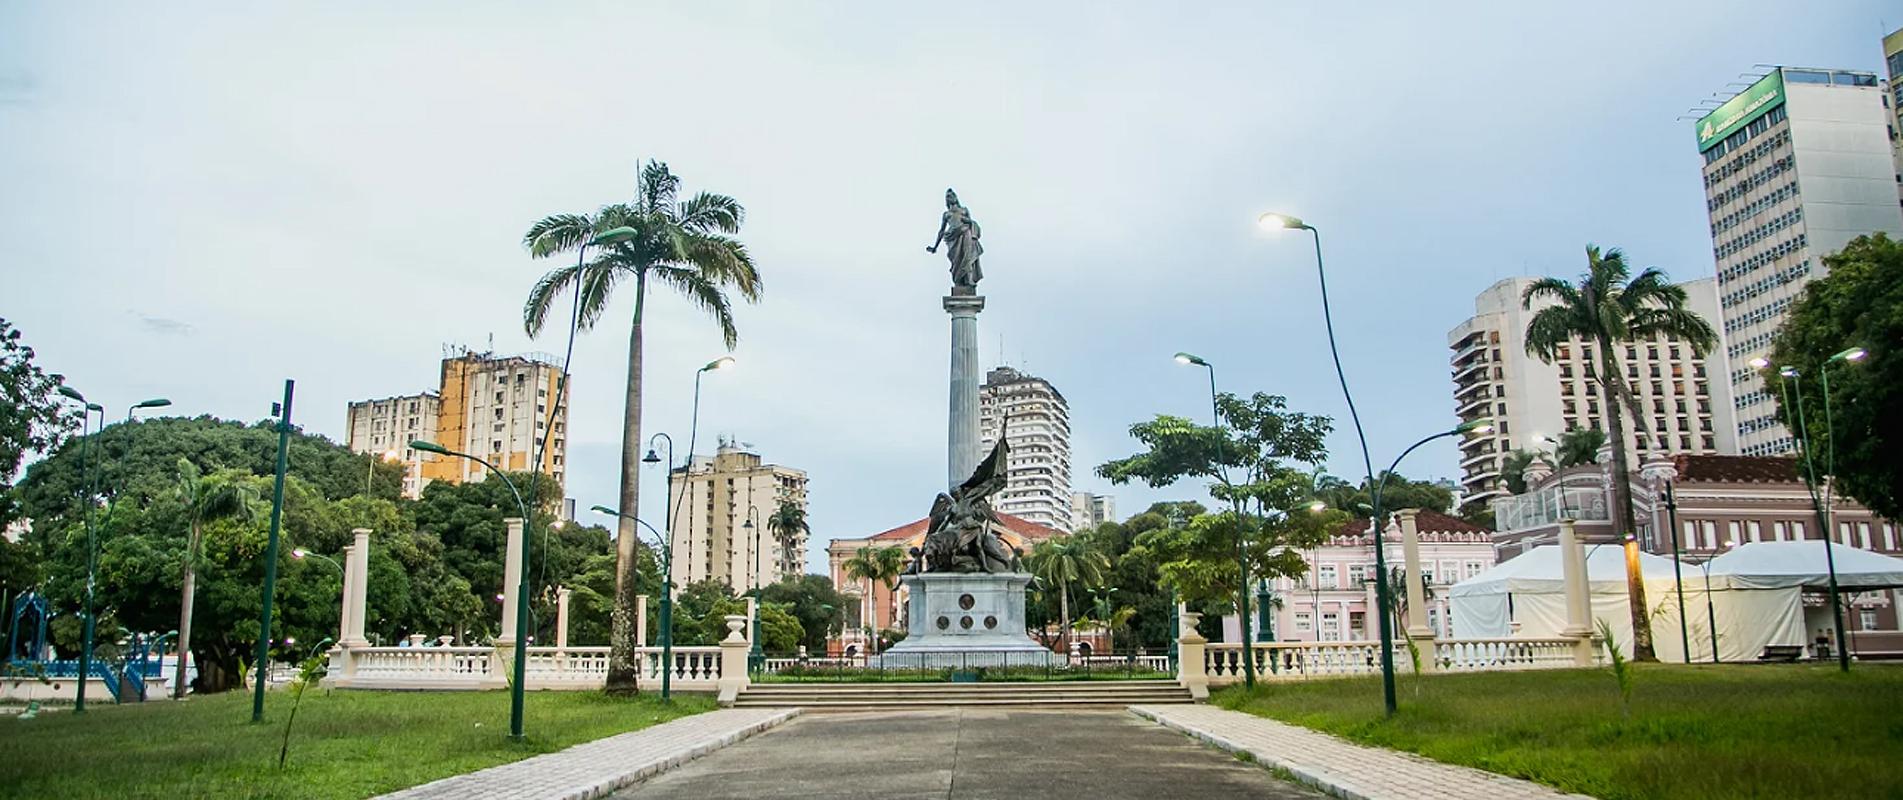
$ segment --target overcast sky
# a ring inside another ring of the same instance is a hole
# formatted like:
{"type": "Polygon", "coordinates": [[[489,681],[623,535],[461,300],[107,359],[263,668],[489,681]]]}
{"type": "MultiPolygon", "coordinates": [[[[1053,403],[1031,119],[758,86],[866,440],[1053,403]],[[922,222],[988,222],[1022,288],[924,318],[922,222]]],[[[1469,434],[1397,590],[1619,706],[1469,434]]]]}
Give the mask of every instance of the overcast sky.
{"type": "MultiPolygon", "coordinates": [[[[242,4],[0,2],[0,308],[53,369],[118,416],[129,401],[164,394],[180,413],[261,419],[287,376],[298,380],[295,423],[342,441],[347,401],[434,389],[444,344],[559,353],[559,333],[531,342],[520,325],[521,299],[550,264],[527,258],[519,239],[532,220],[628,198],[640,159],[667,160],[689,189],[732,194],[749,210],[743,235],[765,279],[764,301],[738,310],[740,368],[705,380],[699,450],[727,432],[769,460],[808,471],[815,540],[867,535],[923,516],[944,475],[948,321],[938,302],[948,282],[944,257],[925,254],[951,185],[985,230],[983,363],[1009,363],[1052,381],[1071,403],[1075,488],[1116,494],[1122,513],[1203,490],[1107,486],[1093,467],[1134,450],[1126,427],[1160,412],[1206,418],[1206,384],[1168,356],[1187,349],[1216,363],[1223,390],[1283,393],[1295,408],[1337,417],[1330,470],[1356,476],[1363,470],[1329,361],[1308,241],[1256,231],[1253,219],[1271,208],[1303,216],[1324,233],[1343,355],[1378,462],[1454,419],[1445,336],[1492,281],[1517,274],[1577,274],[1586,242],[1618,247],[1685,280],[1713,271],[1689,108],[1763,62],[1881,70],[1880,37],[1903,10],[1885,2],[1354,3],[1360,14],[1291,3],[1208,4],[572,3],[332,3],[300,12],[242,4]]],[[[583,506],[614,501],[631,294],[576,349],[569,491],[583,506]]],[[[649,308],[645,425],[686,443],[694,369],[723,351],[716,326],[677,297],[660,294],[649,308]]],[[[1450,444],[1421,450],[1402,470],[1411,475],[1456,475],[1450,444]]],[[[659,522],[660,477],[649,476],[642,514],[659,522]]]]}

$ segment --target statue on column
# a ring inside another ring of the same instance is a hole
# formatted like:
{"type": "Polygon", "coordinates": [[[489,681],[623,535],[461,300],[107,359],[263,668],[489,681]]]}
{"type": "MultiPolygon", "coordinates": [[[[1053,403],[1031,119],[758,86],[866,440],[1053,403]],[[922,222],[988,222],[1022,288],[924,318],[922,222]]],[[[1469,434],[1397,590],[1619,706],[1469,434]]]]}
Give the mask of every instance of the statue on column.
{"type": "Polygon", "coordinates": [[[977,283],[984,277],[979,263],[983,248],[980,242],[981,229],[962,204],[953,190],[948,188],[945,195],[946,209],[942,216],[940,228],[933,244],[927,248],[927,253],[936,253],[941,244],[946,245],[954,293],[975,294],[977,283]]]}
{"type": "Polygon", "coordinates": [[[913,572],[993,573],[1019,570],[1022,554],[1002,541],[993,528],[997,521],[988,497],[1002,489],[1007,481],[1008,444],[1001,436],[990,453],[968,480],[948,493],[939,493],[933,505],[923,546],[914,555],[913,572]]]}

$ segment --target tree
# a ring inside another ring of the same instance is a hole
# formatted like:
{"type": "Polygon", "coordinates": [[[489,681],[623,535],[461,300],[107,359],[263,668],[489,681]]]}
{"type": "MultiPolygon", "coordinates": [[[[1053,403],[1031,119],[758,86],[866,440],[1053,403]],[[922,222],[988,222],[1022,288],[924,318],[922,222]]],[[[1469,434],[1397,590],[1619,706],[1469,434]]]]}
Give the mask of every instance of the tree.
{"type": "Polygon", "coordinates": [[[1073,633],[1071,629],[1069,596],[1073,587],[1088,589],[1101,585],[1110,567],[1108,560],[1094,545],[1089,536],[1070,535],[1053,537],[1036,543],[1028,560],[1030,570],[1043,584],[1055,587],[1058,593],[1062,652],[1066,654],[1070,652],[1073,633]]]}
{"type": "MultiPolygon", "coordinates": [[[[35,350],[21,342],[21,333],[4,318],[0,318],[0,488],[7,486],[27,453],[52,451],[79,420],[76,413],[63,411],[57,392],[63,382],[62,376],[47,373],[34,362],[35,350]]],[[[8,509],[12,504],[6,497],[0,495],[0,526],[11,520],[8,509]]]]}
{"type": "Polygon", "coordinates": [[[1504,455],[1501,460],[1501,477],[1509,494],[1525,494],[1529,490],[1523,473],[1539,455],[1535,452],[1524,449],[1516,449],[1504,455]]]}
{"type": "Polygon", "coordinates": [[[872,629],[875,642],[878,634],[876,627],[876,599],[873,592],[873,583],[884,584],[889,594],[895,590],[898,577],[903,573],[906,557],[901,548],[893,546],[875,548],[867,546],[859,549],[843,563],[844,573],[849,580],[864,581],[866,585],[865,601],[867,610],[863,618],[866,625],[872,629]]]}
{"type": "MultiPolygon", "coordinates": [[[[649,280],[675,288],[713,317],[729,350],[738,342],[727,289],[752,303],[758,300],[762,282],[744,245],[729,235],[739,232],[745,213],[739,201],[725,195],[702,193],[680,201],[680,181],[663,162],[650,162],[641,171],[634,201],[605,206],[595,214],[557,214],[534,223],[523,238],[533,257],[542,258],[579,249],[600,233],[623,227],[634,229],[634,236],[603,246],[592,261],[551,270],[531,289],[524,311],[525,328],[531,337],[539,334],[562,293],[573,290],[578,298],[577,329],[589,330],[602,320],[614,287],[632,279],[635,295],[628,355],[618,507],[630,515],[638,512],[642,403],[643,314],[649,280]]],[[[632,518],[621,518],[617,538],[617,576],[607,691],[638,692],[633,625],[638,530],[632,518]]]]}
{"type": "Polygon", "coordinates": [[[1583,345],[1596,352],[1599,398],[1606,411],[1612,455],[1612,488],[1614,496],[1613,535],[1625,543],[1629,601],[1634,633],[1634,660],[1655,661],[1639,564],[1637,540],[1626,535],[1636,529],[1631,498],[1624,422],[1628,410],[1640,435],[1644,435],[1644,417],[1619,364],[1618,346],[1643,340],[1672,339],[1687,343],[1699,358],[1715,347],[1716,335],[1708,323],[1686,307],[1686,290],[1670,283],[1662,271],[1649,267],[1634,278],[1621,250],[1586,247],[1588,269],[1575,284],[1556,278],[1544,278],[1529,285],[1522,296],[1523,306],[1530,311],[1543,299],[1554,303],[1538,310],[1526,328],[1526,351],[1549,364],[1566,348],[1583,345]]]}
{"type": "MultiPolygon", "coordinates": [[[[783,500],[766,522],[769,531],[776,537],[785,561],[795,552],[798,543],[811,533],[807,522],[805,508],[798,504],[783,500]]],[[[783,564],[782,580],[791,580],[804,566],[788,562],[783,564]]]]}
{"type": "Polygon", "coordinates": [[[1606,432],[1597,428],[1579,428],[1575,427],[1562,434],[1555,454],[1556,466],[1560,468],[1593,464],[1597,462],[1598,452],[1607,442],[1606,432]]]}
{"type": "Polygon", "coordinates": [[[763,602],[786,608],[802,627],[802,639],[796,644],[804,644],[812,653],[825,653],[828,639],[839,633],[845,621],[846,600],[835,588],[829,579],[821,575],[804,575],[766,586],[760,591],[763,602]]]}
{"type": "Polygon", "coordinates": [[[1138,545],[1154,558],[1162,581],[1175,589],[1184,602],[1196,604],[1229,603],[1239,611],[1249,577],[1263,579],[1304,574],[1308,568],[1298,551],[1317,545],[1325,535],[1326,524],[1345,518],[1339,511],[1301,512],[1315,497],[1316,481],[1310,470],[1326,458],[1324,439],[1333,426],[1327,417],[1289,411],[1284,397],[1256,393],[1246,400],[1231,394],[1219,394],[1217,406],[1225,427],[1200,427],[1183,418],[1165,415],[1131,426],[1130,432],[1148,451],[1099,465],[1097,473],[1119,485],[1138,479],[1153,487],[1165,487],[1187,477],[1208,478],[1211,495],[1231,506],[1227,512],[1197,514],[1184,525],[1153,530],[1136,538],[1138,545]]]}
{"type": "MultiPolygon", "coordinates": [[[[1384,472],[1387,482],[1382,492],[1384,509],[1418,508],[1444,512],[1454,504],[1452,491],[1439,483],[1427,480],[1416,481],[1395,473],[1384,472]]],[[[1363,506],[1372,507],[1372,484],[1364,478],[1359,485],[1353,485],[1342,479],[1322,473],[1315,478],[1315,496],[1332,508],[1351,511],[1363,506]]]]}
{"type": "MultiPolygon", "coordinates": [[[[189,532],[181,562],[182,585],[177,640],[178,653],[190,652],[193,605],[195,590],[195,563],[199,554],[202,530],[204,523],[226,519],[248,522],[254,517],[253,508],[260,495],[244,473],[234,470],[223,470],[204,476],[190,460],[182,458],[178,461],[179,484],[178,489],[179,499],[184,503],[189,524],[189,532]]],[[[186,692],[186,658],[178,658],[174,683],[176,697],[183,699],[186,692]]]]}
{"type": "Polygon", "coordinates": [[[1835,469],[1835,485],[1874,512],[1890,519],[1903,518],[1903,464],[1895,456],[1903,441],[1903,363],[1903,243],[1880,233],[1854,239],[1836,254],[1824,258],[1829,274],[1808,284],[1779,331],[1772,348],[1770,366],[1762,371],[1764,385],[1776,398],[1779,417],[1789,430],[1798,431],[1796,408],[1787,406],[1801,396],[1818,474],[1835,469]],[[1864,347],[1867,355],[1851,364],[1831,357],[1854,347],[1864,347]],[[1785,382],[1776,374],[1779,367],[1796,367],[1799,378],[1785,382]],[[1820,378],[1829,369],[1830,401],[1827,415],[1820,378]],[[1778,387],[1781,382],[1789,384],[1790,396],[1778,387]]]}

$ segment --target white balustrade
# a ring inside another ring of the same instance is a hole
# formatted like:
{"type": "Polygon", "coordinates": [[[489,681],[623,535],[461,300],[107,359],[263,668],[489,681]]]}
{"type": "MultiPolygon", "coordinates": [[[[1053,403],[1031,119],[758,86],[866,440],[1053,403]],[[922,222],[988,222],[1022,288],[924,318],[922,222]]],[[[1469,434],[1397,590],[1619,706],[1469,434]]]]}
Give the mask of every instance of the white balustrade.
{"type": "MultiPolygon", "coordinates": [[[[491,662],[498,652],[491,647],[356,647],[340,657],[354,660],[354,672],[345,678],[340,671],[333,670],[332,685],[348,688],[431,689],[455,690],[499,688],[491,674],[491,662]]],[[[527,648],[526,685],[528,689],[596,689],[605,685],[610,658],[608,646],[560,647],[537,646],[527,648]]],[[[673,647],[675,666],[671,688],[686,691],[713,691],[721,674],[718,646],[673,647]]],[[[662,648],[647,647],[636,650],[643,690],[658,689],[661,682],[662,648]]]]}
{"type": "Polygon", "coordinates": [[[348,657],[354,660],[354,675],[349,682],[350,686],[401,688],[476,688],[487,678],[494,649],[484,647],[367,647],[350,649],[348,657]]]}
{"type": "MultiPolygon", "coordinates": [[[[1279,681],[1380,674],[1380,646],[1372,641],[1260,642],[1251,647],[1257,681],[1279,681]]],[[[1460,672],[1574,668],[1574,640],[1565,638],[1543,639],[1489,639],[1439,640],[1432,644],[1431,663],[1422,664],[1426,669],[1460,672]]],[[[1244,680],[1241,645],[1234,643],[1210,643],[1204,649],[1204,669],[1211,685],[1226,685],[1244,680]]],[[[1395,641],[1393,653],[1396,669],[1404,674],[1413,670],[1405,641],[1395,641]]],[[[1423,661],[1431,656],[1423,647],[1423,661]]]]}
{"type": "Polygon", "coordinates": [[[1523,639],[1498,638],[1490,639],[1436,640],[1434,657],[1437,669],[1449,671],[1484,671],[1567,668],[1576,666],[1574,659],[1575,640],[1567,638],[1523,639]]]}

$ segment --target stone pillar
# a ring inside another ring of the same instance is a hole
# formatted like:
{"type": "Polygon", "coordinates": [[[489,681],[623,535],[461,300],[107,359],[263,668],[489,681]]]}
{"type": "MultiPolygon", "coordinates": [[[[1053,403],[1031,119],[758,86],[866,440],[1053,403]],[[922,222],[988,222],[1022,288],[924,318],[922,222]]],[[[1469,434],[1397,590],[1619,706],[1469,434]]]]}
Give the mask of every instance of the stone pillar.
{"type": "Polygon", "coordinates": [[[348,647],[352,626],[351,616],[354,605],[354,583],[355,565],[352,557],[353,545],[344,546],[342,560],[342,587],[340,601],[340,625],[336,640],[339,647],[348,647]]]}
{"type": "Polygon", "coordinates": [[[958,486],[971,476],[981,458],[978,427],[978,392],[980,367],[977,338],[977,315],[984,308],[985,300],[983,296],[955,294],[943,297],[943,309],[951,315],[952,327],[949,396],[948,457],[948,486],[958,486]]]}
{"type": "Polygon", "coordinates": [[[730,634],[720,643],[721,672],[718,682],[718,703],[724,707],[732,705],[738,693],[748,685],[747,655],[751,644],[745,636],[749,618],[744,615],[726,615],[725,622],[730,634]]]}
{"type": "Polygon", "coordinates": [[[1432,631],[1427,624],[1425,593],[1415,509],[1405,509],[1397,514],[1402,535],[1404,564],[1406,583],[1404,588],[1406,605],[1405,632],[1410,639],[1432,638],[1432,631]]]}
{"type": "Polygon", "coordinates": [[[1205,670],[1205,647],[1208,641],[1196,631],[1202,614],[1196,612],[1180,611],[1179,616],[1181,627],[1178,633],[1178,671],[1177,678],[1180,685],[1189,690],[1193,699],[1199,701],[1206,700],[1208,696],[1208,676],[1205,670]]]}
{"type": "Polygon", "coordinates": [[[369,645],[364,634],[367,609],[367,591],[370,529],[362,528],[353,529],[354,542],[349,551],[349,567],[347,582],[350,588],[349,599],[350,608],[348,628],[343,643],[345,647],[365,647],[369,645]]]}
{"type": "Polygon", "coordinates": [[[504,520],[508,530],[503,557],[505,561],[501,628],[495,641],[497,646],[514,645],[517,621],[518,590],[521,580],[521,563],[519,554],[523,545],[524,521],[520,518],[511,517],[504,520]]]}
{"type": "Polygon", "coordinates": [[[1563,518],[1560,522],[1559,544],[1562,549],[1563,572],[1567,619],[1566,627],[1561,632],[1563,636],[1575,639],[1575,663],[1580,666],[1590,666],[1594,659],[1594,635],[1591,619],[1589,585],[1585,551],[1576,533],[1573,520],[1563,518]]]}
{"type": "Polygon", "coordinates": [[[563,586],[556,591],[557,601],[556,648],[565,649],[568,643],[568,621],[570,601],[572,590],[563,586]]]}
{"type": "Polygon", "coordinates": [[[637,648],[647,646],[647,603],[648,597],[644,595],[636,595],[636,627],[635,631],[637,648]]]}

